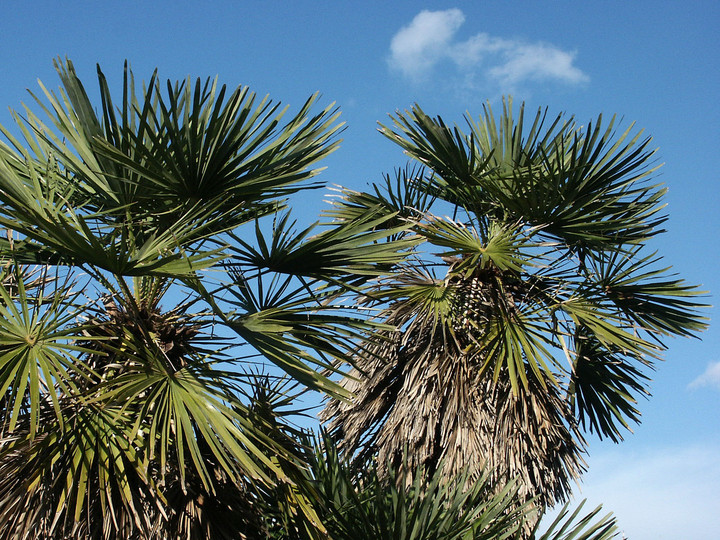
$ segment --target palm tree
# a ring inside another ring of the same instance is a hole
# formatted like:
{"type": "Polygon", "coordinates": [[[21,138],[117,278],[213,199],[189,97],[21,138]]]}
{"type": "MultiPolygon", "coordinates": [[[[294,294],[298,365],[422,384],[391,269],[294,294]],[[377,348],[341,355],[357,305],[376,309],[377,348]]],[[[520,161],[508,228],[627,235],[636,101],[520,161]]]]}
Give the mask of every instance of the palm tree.
{"type": "Polygon", "coordinates": [[[640,421],[635,397],[649,395],[647,373],[664,350],[667,336],[693,336],[705,327],[696,289],[671,274],[651,247],[667,217],[662,216],[664,187],[649,181],[654,171],[650,140],[629,128],[616,134],[615,118],[604,126],[602,117],[584,127],[560,115],[551,121],[541,109],[527,126],[523,106],[515,118],[510,99],[497,122],[489,105],[478,120],[467,117],[468,133],[425,114],[418,106],[392,117],[393,124],[380,130],[423,168],[409,168],[366,193],[344,190],[330,214],[339,222],[351,222],[366,213],[386,212],[393,227],[405,223],[405,233],[389,232],[387,238],[416,238],[413,257],[401,263],[390,277],[378,279],[361,300],[392,328],[380,331],[354,359],[354,369],[340,384],[355,396],[353,400],[331,400],[322,414],[346,455],[361,460],[376,452],[381,476],[403,465],[410,470],[440,471],[450,480],[470,468],[478,478],[488,469],[499,484],[520,478],[520,495],[544,508],[567,498],[571,484],[584,470],[585,435],[589,433],[619,441],[632,422],[640,421]]]}
{"type": "Polygon", "coordinates": [[[311,524],[309,537],[324,537],[324,530],[302,485],[302,462],[262,416],[251,413],[249,395],[257,372],[272,363],[306,386],[339,397],[347,392],[329,377],[354,349],[353,343],[376,325],[340,306],[348,287],[378,275],[401,260],[409,244],[376,243],[385,216],[356,220],[343,226],[297,230],[286,209],[288,195],[317,186],[315,164],[335,149],[341,124],[332,105],[313,114],[315,95],[293,114],[241,87],[231,91],[214,80],[161,83],[155,73],[139,91],[126,64],[121,100],[115,102],[98,67],[100,106],[94,108],[70,61],[56,62],[63,88],[35,98],[44,115],[27,107],[13,130],[2,128],[8,143],[0,143],[0,224],[7,234],[0,242],[0,472],[1,538],[263,538],[265,525],[259,513],[258,493],[282,493],[286,504],[311,524]]]}

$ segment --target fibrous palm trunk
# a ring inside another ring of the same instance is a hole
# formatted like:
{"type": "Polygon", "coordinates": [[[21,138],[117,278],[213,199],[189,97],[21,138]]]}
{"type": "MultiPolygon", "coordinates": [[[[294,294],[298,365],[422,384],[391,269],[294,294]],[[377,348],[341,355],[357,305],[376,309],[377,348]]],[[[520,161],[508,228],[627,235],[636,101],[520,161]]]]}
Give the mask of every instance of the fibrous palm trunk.
{"type": "Polygon", "coordinates": [[[484,353],[473,345],[482,337],[500,302],[506,311],[522,300],[523,286],[517,279],[505,276],[502,291],[496,286],[498,276],[481,272],[467,278],[449,277],[444,284],[450,297],[450,324],[443,325],[422,317],[399,301],[385,310],[386,321],[399,329],[385,334],[356,359],[356,367],[342,383],[355,397],[351,402],[331,401],[321,415],[348,455],[377,452],[378,468],[407,466],[412,470],[434,471],[440,467],[449,479],[469,471],[474,479],[487,469],[499,484],[520,477],[521,493],[526,499],[538,497],[541,504],[550,506],[570,493],[570,480],[578,477],[584,468],[580,455],[584,442],[572,424],[569,408],[554,381],[527,368],[527,385],[512,387],[505,366],[494,376],[492,368],[487,368],[484,353]]]}

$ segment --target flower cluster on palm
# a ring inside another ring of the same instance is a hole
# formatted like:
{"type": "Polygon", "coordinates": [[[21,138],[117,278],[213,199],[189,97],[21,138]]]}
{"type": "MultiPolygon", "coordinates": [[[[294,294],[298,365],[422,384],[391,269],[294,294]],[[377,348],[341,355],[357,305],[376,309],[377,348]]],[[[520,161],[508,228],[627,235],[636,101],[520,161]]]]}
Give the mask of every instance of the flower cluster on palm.
{"type": "Polygon", "coordinates": [[[407,237],[416,239],[415,256],[397,267],[393,276],[379,280],[363,302],[379,311],[378,320],[392,325],[355,358],[355,369],[341,382],[356,398],[331,401],[323,412],[331,433],[349,456],[377,453],[379,463],[441,471],[450,479],[471,468],[477,477],[488,468],[500,484],[520,477],[522,495],[545,507],[567,498],[573,481],[584,471],[585,434],[589,432],[618,441],[631,422],[640,419],[635,397],[648,394],[646,373],[664,349],[665,336],[692,335],[704,328],[696,289],[671,275],[647,246],[661,230],[664,187],[649,182],[653,171],[649,141],[630,128],[616,135],[614,121],[603,127],[602,118],[584,128],[560,116],[550,122],[540,110],[528,127],[522,107],[516,119],[510,100],[497,121],[488,105],[479,122],[468,117],[469,133],[427,115],[418,107],[393,118],[393,125],[380,130],[424,168],[403,171],[368,193],[344,190],[331,214],[342,223],[366,212],[384,212],[405,223],[407,237]]]}

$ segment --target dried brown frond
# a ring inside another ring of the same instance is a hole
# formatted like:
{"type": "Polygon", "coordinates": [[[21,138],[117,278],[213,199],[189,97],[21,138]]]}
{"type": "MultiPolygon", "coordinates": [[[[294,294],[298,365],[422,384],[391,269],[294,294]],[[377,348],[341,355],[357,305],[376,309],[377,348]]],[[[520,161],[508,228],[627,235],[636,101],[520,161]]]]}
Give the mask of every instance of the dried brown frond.
{"type": "Polygon", "coordinates": [[[441,467],[449,479],[469,470],[475,479],[487,468],[495,481],[501,484],[518,476],[521,482],[521,494],[526,500],[538,496],[541,504],[551,505],[570,494],[570,480],[578,478],[583,470],[582,454],[584,441],[572,424],[570,412],[556,382],[528,367],[526,371],[527,384],[513,389],[505,366],[495,374],[487,367],[481,344],[487,324],[495,317],[511,317],[527,293],[521,282],[513,276],[490,269],[465,278],[453,276],[446,280],[452,315],[441,321],[419,315],[406,300],[397,301],[384,312],[384,321],[399,328],[376,341],[367,354],[357,355],[355,368],[342,383],[356,397],[350,402],[336,400],[329,402],[321,415],[346,454],[363,458],[376,451],[381,475],[388,462],[400,467],[406,452],[410,470],[422,468],[431,472],[441,467]]]}

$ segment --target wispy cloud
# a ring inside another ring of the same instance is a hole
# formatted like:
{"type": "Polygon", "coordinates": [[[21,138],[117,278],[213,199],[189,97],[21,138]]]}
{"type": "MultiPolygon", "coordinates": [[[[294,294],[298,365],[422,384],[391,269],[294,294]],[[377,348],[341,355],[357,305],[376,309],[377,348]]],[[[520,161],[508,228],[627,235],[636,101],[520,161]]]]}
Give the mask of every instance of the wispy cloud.
{"type": "Polygon", "coordinates": [[[573,84],[585,82],[590,80],[582,71],[573,65],[575,55],[545,44],[516,44],[504,51],[505,62],[490,69],[489,74],[503,83],[512,85],[525,80],[532,80],[553,79],[573,84]]]}
{"type": "MultiPolygon", "coordinates": [[[[717,490],[720,480],[720,463],[717,458],[720,447],[711,443],[702,446],[694,445],[647,449],[633,452],[620,448],[602,452],[589,458],[589,471],[583,479],[582,489],[576,491],[575,500],[587,498],[589,502],[583,510],[588,510],[602,504],[604,514],[611,511],[616,515],[620,529],[630,538],[637,540],[647,540],[661,538],[693,538],[702,539],[715,538],[720,526],[720,495],[717,490]]],[[[545,518],[547,524],[556,513],[557,509],[545,518]]]]}
{"type": "Polygon", "coordinates": [[[428,77],[439,64],[452,64],[465,79],[470,75],[484,78],[504,86],[513,86],[529,80],[552,80],[570,84],[586,83],[590,78],[574,65],[575,53],[562,50],[551,44],[539,42],[531,43],[519,40],[506,39],[484,33],[477,33],[466,40],[458,40],[455,35],[465,21],[465,16],[459,8],[442,11],[421,11],[410,23],[399,30],[391,40],[389,65],[410,79],[420,81],[428,77]]]}
{"type": "Polygon", "coordinates": [[[708,387],[720,390],[720,362],[714,362],[709,364],[706,370],[689,384],[687,388],[692,389],[704,387],[708,387]]]}
{"type": "Polygon", "coordinates": [[[390,49],[391,53],[390,62],[391,66],[399,70],[405,75],[412,78],[418,78],[428,73],[437,62],[448,57],[452,48],[451,42],[454,35],[466,18],[458,8],[444,11],[421,11],[412,21],[409,25],[400,29],[391,40],[390,49]]]}

